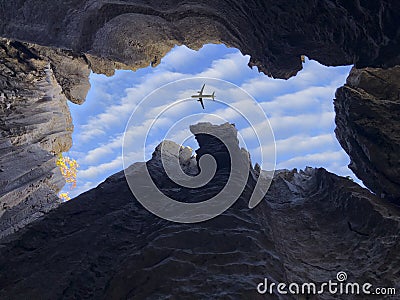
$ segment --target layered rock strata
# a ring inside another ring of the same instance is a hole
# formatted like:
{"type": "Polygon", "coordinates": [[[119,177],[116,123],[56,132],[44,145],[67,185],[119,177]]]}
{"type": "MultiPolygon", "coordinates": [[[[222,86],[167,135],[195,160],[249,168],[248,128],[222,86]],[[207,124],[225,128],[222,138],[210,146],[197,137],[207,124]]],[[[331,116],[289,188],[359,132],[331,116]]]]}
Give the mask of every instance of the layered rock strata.
{"type": "Polygon", "coordinates": [[[64,186],[65,182],[56,164],[56,158],[58,154],[68,150],[72,144],[71,134],[73,129],[72,121],[67,104],[67,96],[75,102],[82,102],[90,85],[85,85],[89,69],[84,70],[83,63],[79,64],[79,60],[55,50],[40,48],[36,49],[29,45],[2,39],[0,43],[0,126],[1,130],[0,137],[0,238],[22,227],[57,206],[60,201],[57,195],[58,191],[64,186]],[[60,86],[61,81],[65,89],[60,86]]]}
{"type": "Polygon", "coordinates": [[[349,166],[364,183],[369,188],[380,197],[400,204],[400,65],[386,70],[373,68],[358,69],[353,68],[344,86],[338,89],[336,93],[336,98],[334,102],[336,114],[335,120],[337,127],[335,131],[337,137],[344,150],[349,154],[351,161],[349,166]]]}

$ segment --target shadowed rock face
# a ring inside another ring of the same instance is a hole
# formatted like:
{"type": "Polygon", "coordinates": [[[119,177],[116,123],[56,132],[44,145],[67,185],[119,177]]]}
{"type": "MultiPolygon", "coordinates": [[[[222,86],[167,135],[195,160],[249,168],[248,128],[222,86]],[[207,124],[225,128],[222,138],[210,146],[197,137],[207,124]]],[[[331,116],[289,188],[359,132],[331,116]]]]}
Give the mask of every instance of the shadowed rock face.
{"type": "Polygon", "coordinates": [[[380,197],[385,198],[400,204],[400,66],[385,70],[372,68],[360,69],[353,68],[345,85],[337,90],[335,102],[336,120],[337,127],[335,131],[339,142],[352,159],[349,166],[359,178],[363,180],[364,184],[380,197]]]}
{"type": "Polygon", "coordinates": [[[206,43],[222,43],[240,49],[242,53],[251,55],[250,65],[256,65],[263,73],[280,78],[288,78],[296,74],[302,67],[300,56],[305,55],[326,65],[336,65],[355,64],[359,67],[385,67],[399,64],[399,34],[400,4],[397,0],[383,1],[312,0],[302,1],[282,1],[262,0],[236,1],[226,0],[222,1],[198,0],[194,1],[164,0],[147,1],[143,0],[103,1],[94,0],[76,1],[13,1],[1,0],[0,5],[0,36],[58,48],[70,49],[77,53],[86,53],[92,69],[110,75],[116,67],[138,68],[158,64],[161,58],[176,44],[183,44],[195,50],[206,43]]]}
{"type": "Polygon", "coordinates": [[[36,219],[58,205],[60,201],[56,193],[66,184],[56,164],[56,158],[58,154],[69,150],[72,144],[71,134],[73,129],[72,121],[67,103],[67,98],[76,103],[82,103],[90,86],[88,80],[89,70],[85,60],[66,51],[57,50],[23,43],[0,39],[0,191],[0,238],[15,231],[36,219]]]}
{"type": "MultiPolygon", "coordinates": [[[[0,249],[0,298],[9,299],[33,298],[56,299],[62,298],[133,299],[199,298],[204,299],[266,299],[257,293],[256,287],[265,277],[274,282],[324,282],[335,279],[337,271],[345,271],[350,282],[369,282],[375,286],[391,286],[399,288],[399,238],[400,212],[395,208],[382,203],[380,199],[352,182],[321,169],[308,168],[301,172],[284,170],[277,172],[270,189],[264,200],[251,211],[247,205],[253,185],[249,184],[237,202],[222,215],[208,221],[194,224],[179,224],[160,219],[143,208],[130,192],[123,171],[113,175],[96,188],[59,207],[2,243],[0,249]]],[[[203,188],[202,193],[186,193],[186,198],[195,201],[208,194],[212,194],[220,181],[215,180],[215,185],[203,188]]],[[[182,190],[170,183],[164,182],[161,187],[164,192],[182,197],[182,190]]],[[[152,173],[161,174],[160,164],[150,161],[148,165],[152,173]]],[[[133,173],[145,163],[138,163],[130,167],[133,173]]],[[[329,294],[323,294],[320,299],[330,299],[329,294]]],[[[275,294],[270,299],[277,299],[279,295],[275,294]]],[[[185,157],[182,163],[192,158],[185,157]]]]}
{"type": "Polygon", "coordinates": [[[66,151],[71,145],[72,124],[65,97],[62,93],[49,62],[43,59],[39,55],[20,43],[0,40],[0,112],[2,116],[0,120],[0,224],[0,237],[9,234],[37,218],[56,206],[60,202],[56,193],[62,188],[65,182],[56,166],[56,154],[66,151]]]}

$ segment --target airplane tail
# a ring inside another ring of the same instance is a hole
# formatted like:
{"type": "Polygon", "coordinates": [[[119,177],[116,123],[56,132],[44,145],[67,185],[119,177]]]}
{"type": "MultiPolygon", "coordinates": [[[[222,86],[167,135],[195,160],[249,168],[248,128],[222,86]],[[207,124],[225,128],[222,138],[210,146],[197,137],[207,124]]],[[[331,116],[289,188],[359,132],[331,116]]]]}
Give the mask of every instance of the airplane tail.
{"type": "Polygon", "coordinates": [[[215,90],[212,94],[212,99],[215,100],[215,90]]]}

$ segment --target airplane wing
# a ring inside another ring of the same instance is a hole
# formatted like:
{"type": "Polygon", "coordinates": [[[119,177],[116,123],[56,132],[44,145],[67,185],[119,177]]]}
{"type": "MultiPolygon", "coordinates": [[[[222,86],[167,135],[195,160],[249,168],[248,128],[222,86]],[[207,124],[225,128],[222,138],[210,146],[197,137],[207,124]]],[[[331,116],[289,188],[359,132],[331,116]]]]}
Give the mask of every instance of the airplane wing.
{"type": "Polygon", "coordinates": [[[204,105],[203,100],[202,98],[199,98],[199,102],[200,102],[203,109],[205,109],[204,105]]]}
{"type": "Polygon", "coordinates": [[[202,95],[205,85],[204,83],[203,85],[199,93],[201,94],[199,95],[202,95]]]}

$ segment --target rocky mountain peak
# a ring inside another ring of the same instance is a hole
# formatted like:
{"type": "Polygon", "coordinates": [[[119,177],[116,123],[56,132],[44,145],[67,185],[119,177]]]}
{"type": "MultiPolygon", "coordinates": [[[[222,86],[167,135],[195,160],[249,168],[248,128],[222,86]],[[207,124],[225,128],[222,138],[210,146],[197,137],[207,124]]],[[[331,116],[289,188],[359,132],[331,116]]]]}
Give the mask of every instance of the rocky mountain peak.
{"type": "Polygon", "coordinates": [[[185,173],[190,174],[195,174],[198,172],[197,163],[195,158],[193,154],[193,150],[189,147],[183,146],[169,140],[164,140],[156,147],[152,155],[151,163],[158,166],[159,168],[163,168],[163,164],[167,164],[170,166],[178,167],[182,168],[185,173]],[[179,164],[176,163],[178,160],[179,164]]]}

